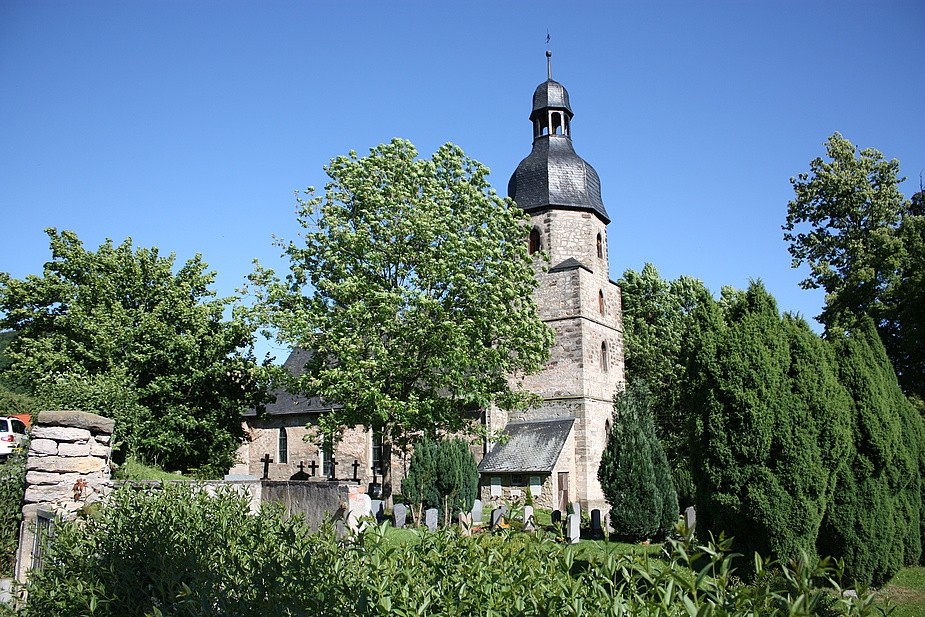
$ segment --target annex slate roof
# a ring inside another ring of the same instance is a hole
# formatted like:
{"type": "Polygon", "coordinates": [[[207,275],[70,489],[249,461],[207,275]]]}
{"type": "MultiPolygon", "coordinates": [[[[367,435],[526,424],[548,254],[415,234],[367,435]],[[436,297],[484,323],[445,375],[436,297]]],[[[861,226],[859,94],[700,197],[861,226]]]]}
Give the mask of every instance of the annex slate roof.
{"type": "Polygon", "coordinates": [[[592,273],[594,272],[590,267],[572,257],[569,257],[555,266],[551,267],[548,271],[550,273],[574,270],[580,268],[592,273]]]}
{"type": "Polygon", "coordinates": [[[510,423],[505,427],[510,437],[504,444],[496,444],[480,463],[478,469],[480,473],[551,473],[560,455],[574,423],[574,418],[510,423]]]}
{"type": "MultiPolygon", "coordinates": [[[[267,403],[265,412],[267,416],[275,416],[294,415],[325,412],[338,405],[327,404],[318,396],[310,396],[290,393],[282,389],[277,389],[272,392],[276,397],[275,402],[267,403]]],[[[282,365],[293,375],[298,375],[302,373],[306,364],[313,354],[311,351],[295,347],[282,365]]],[[[245,417],[255,417],[258,413],[252,408],[243,413],[245,417]]]]}
{"type": "Polygon", "coordinates": [[[527,213],[550,208],[594,211],[607,225],[610,221],[602,200],[600,179],[595,169],[575,152],[570,137],[566,135],[545,135],[535,138],[530,155],[523,159],[511,177],[508,186],[508,195],[527,213]]]}

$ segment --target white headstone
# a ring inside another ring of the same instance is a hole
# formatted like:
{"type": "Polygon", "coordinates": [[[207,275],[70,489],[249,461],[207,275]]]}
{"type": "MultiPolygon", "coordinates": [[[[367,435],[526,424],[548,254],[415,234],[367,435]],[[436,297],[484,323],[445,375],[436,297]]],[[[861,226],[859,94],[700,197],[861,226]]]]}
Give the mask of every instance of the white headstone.
{"type": "Polygon", "coordinates": [[[581,513],[581,507],[579,502],[570,502],[571,510],[571,512],[577,515],[578,515],[580,521],[581,513]]]}
{"type": "Polygon", "coordinates": [[[696,511],[694,506],[690,506],[684,510],[684,522],[687,529],[692,530],[696,527],[696,511]]]}
{"type": "Polygon", "coordinates": [[[568,539],[570,544],[578,544],[580,537],[580,514],[568,514],[568,539]]]}
{"type": "Polygon", "coordinates": [[[438,510],[435,508],[430,508],[425,511],[425,523],[430,531],[435,531],[437,527],[438,510]]]}
{"type": "Polygon", "coordinates": [[[483,511],[483,502],[479,499],[475,499],[471,511],[473,523],[478,524],[482,523],[483,511]]]}
{"type": "Polygon", "coordinates": [[[395,528],[402,528],[405,526],[407,515],[407,509],[405,505],[400,503],[396,503],[393,508],[393,520],[395,528]]]}
{"type": "Polygon", "coordinates": [[[524,525],[523,527],[524,531],[535,531],[536,527],[533,506],[525,505],[523,513],[523,521],[524,525]]]}

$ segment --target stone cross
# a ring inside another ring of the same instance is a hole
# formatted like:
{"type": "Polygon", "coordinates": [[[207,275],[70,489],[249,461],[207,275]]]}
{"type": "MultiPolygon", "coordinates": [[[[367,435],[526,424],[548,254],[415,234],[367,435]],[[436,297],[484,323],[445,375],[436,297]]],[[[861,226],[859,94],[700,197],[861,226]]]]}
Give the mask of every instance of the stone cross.
{"type": "Polygon", "coordinates": [[[312,460],[310,465],[308,467],[310,468],[311,472],[311,477],[315,477],[318,467],[318,466],[315,460],[312,460]]]}
{"type": "Polygon", "coordinates": [[[267,481],[269,473],[269,465],[274,461],[267,452],[264,457],[259,461],[263,463],[263,474],[262,479],[267,481]]]}
{"type": "Polygon", "coordinates": [[[360,465],[359,461],[355,459],[352,465],[353,471],[353,480],[358,482],[359,481],[358,474],[358,470],[360,466],[360,465]]]}
{"type": "Polygon", "coordinates": [[[304,461],[300,461],[298,468],[300,473],[304,473],[305,466],[304,461]]]}

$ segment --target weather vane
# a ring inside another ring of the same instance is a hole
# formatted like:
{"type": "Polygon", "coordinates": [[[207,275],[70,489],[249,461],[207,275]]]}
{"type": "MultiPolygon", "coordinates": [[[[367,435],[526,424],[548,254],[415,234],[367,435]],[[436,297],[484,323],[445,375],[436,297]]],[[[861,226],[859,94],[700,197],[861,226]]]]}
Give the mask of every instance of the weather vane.
{"type": "Polygon", "coordinates": [[[552,53],[550,47],[551,36],[547,28],[546,42],[547,50],[546,49],[547,65],[547,76],[548,80],[552,80],[551,63],[551,59],[552,53]]]}

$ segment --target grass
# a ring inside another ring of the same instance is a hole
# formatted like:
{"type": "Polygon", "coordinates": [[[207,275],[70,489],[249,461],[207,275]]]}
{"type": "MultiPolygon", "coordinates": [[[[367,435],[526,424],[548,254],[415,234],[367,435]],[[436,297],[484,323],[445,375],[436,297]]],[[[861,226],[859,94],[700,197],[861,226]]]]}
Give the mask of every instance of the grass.
{"type": "Polygon", "coordinates": [[[891,613],[891,617],[920,617],[925,615],[925,566],[914,566],[902,569],[895,577],[878,592],[878,606],[884,608],[888,606],[893,606],[895,610],[891,613]]]}
{"type": "Polygon", "coordinates": [[[135,481],[168,481],[189,480],[189,478],[173,473],[162,470],[156,467],[146,465],[129,456],[124,463],[113,474],[116,479],[135,481]]]}

